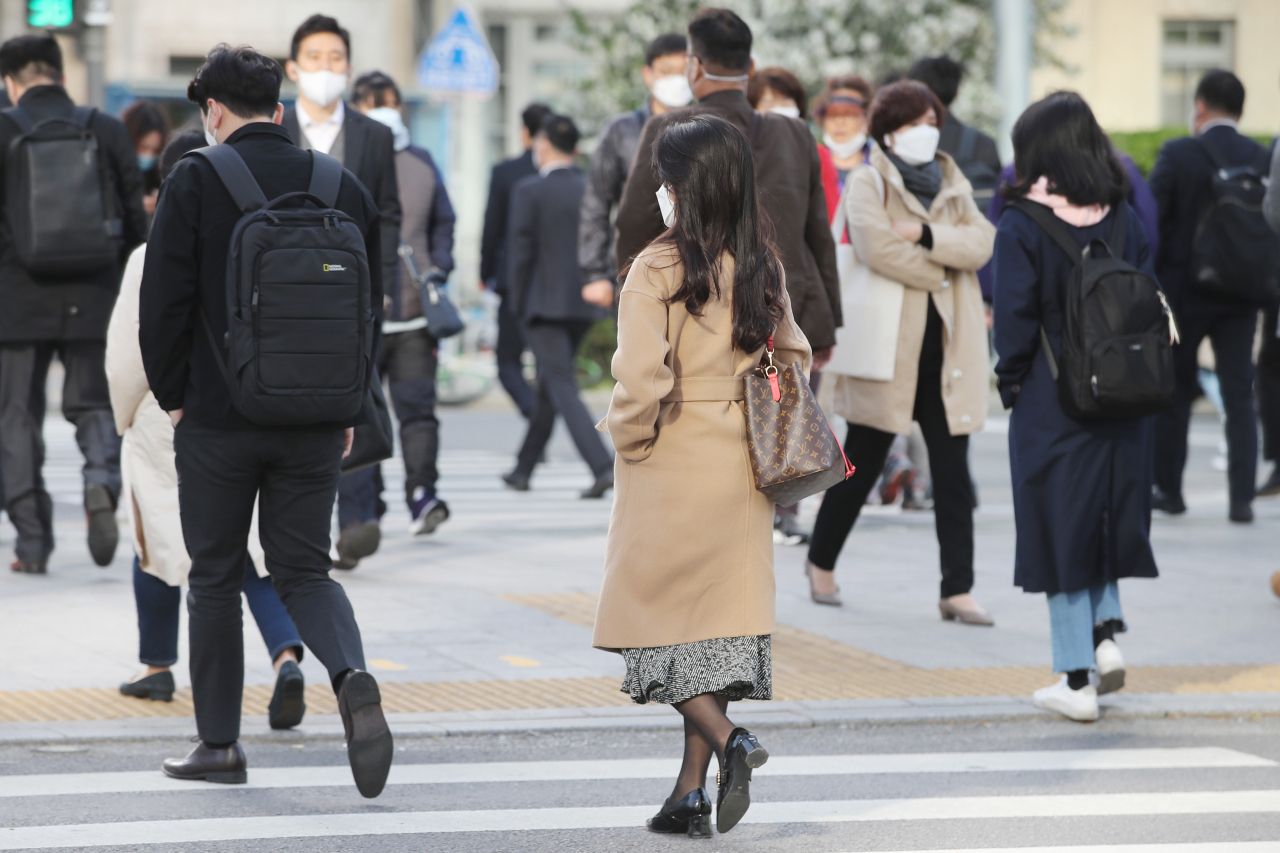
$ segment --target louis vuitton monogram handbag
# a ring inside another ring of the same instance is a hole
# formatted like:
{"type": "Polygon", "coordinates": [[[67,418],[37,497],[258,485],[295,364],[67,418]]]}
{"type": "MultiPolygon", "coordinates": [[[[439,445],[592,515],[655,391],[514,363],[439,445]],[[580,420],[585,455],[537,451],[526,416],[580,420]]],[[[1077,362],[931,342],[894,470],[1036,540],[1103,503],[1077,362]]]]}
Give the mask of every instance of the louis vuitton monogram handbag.
{"type": "Polygon", "coordinates": [[[818,403],[798,363],[779,370],[773,363],[774,339],[770,337],[757,374],[744,376],[749,455],[757,489],[781,506],[789,506],[840,483],[855,471],[818,403]]]}

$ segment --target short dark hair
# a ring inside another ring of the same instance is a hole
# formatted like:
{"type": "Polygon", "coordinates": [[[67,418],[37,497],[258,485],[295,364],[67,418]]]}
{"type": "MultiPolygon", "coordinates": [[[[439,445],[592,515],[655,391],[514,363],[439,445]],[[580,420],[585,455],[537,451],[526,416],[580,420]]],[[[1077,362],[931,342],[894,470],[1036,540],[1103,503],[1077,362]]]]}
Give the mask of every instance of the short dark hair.
{"type": "Polygon", "coordinates": [[[1239,78],[1228,70],[1210,70],[1202,77],[1196,88],[1194,98],[1203,102],[1211,109],[1236,117],[1242,115],[1245,98],[1245,89],[1239,78]]]}
{"type": "Polygon", "coordinates": [[[956,97],[963,74],[963,67],[957,62],[946,56],[922,58],[915,62],[908,74],[909,78],[920,82],[928,86],[945,106],[949,107],[956,97]]]}
{"type": "Polygon", "coordinates": [[[1028,107],[1016,122],[1012,132],[1015,162],[1016,183],[1000,188],[1004,198],[1015,199],[1024,197],[1041,177],[1047,178],[1049,193],[1065,196],[1074,205],[1116,205],[1127,196],[1128,179],[1109,139],[1098,124],[1087,102],[1076,92],[1063,91],[1052,94],[1028,107]]]}
{"type": "Polygon", "coordinates": [[[653,62],[660,57],[675,54],[686,54],[688,49],[688,43],[685,35],[678,33],[667,33],[658,36],[649,42],[645,50],[644,59],[645,66],[652,66],[653,62]]]}
{"type": "Polygon", "coordinates": [[[193,150],[207,147],[207,143],[202,130],[187,130],[175,135],[160,155],[159,166],[161,180],[166,179],[183,156],[193,150]]]}
{"type": "Polygon", "coordinates": [[[765,89],[770,89],[796,102],[801,118],[808,117],[808,96],[801,81],[790,71],[781,67],[770,67],[756,71],[748,83],[747,97],[753,107],[757,106],[765,89]]]}
{"type": "Polygon", "coordinates": [[[522,112],[521,116],[522,122],[531,137],[537,134],[540,130],[546,117],[552,114],[551,108],[544,104],[535,102],[527,106],[522,112]]]}
{"type": "Polygon", "coordinates": [[[901,127],[919,118],[932,107],[940,127],[947,111],[936,95],[925,84],[912,80],[903,79],[879,89],[870,107],[869,135],[883,148],[888,149],[883,138],[901,127]]]}
{"type": "Polygon", "coordinates": [[[569,117],[552,113],[545,117],[539,130],[539,134],[546,137],[552,146],[558,151],[565,154],[574,154],[580,137],[580,133],[576,125],[569,117]]]}
{"type": "Polygon", "coordinates": [[[13,78],[20,83],[25,84],[34,77],[45,77],[59,82],[63,76],[63,63],[62,52],[55,38],[48,34],[30,34],[11,38],[0,45],[0,76],[13,78]]]}
{"type": "Polygon", "coordinates": [[[152,132],[159,132],[162,137],[162,147],[167,141],[170,131],[170,125],[165,115],[155,103],[149,100],[142,99],[133,102],[121,112],[120,119],[128,131],[131,141],[135,143],[152,132]]]}
{"type": "Polygon", "coordinates": [[[359,104],[371,99],[375,107],[381,107],[392,106],[388,101],[388,94],[393,95],[396,107],[403,103],[400,91],[393,78],[381,71],[371,71],[360,76],[355,82],[353,89],[353,101],[359,104]]]}
{"type": "Polygon", "coordinates": [[[705,8],[696,13],[688,25],[688,31],[691,51],[703,64],[710,64],[713,70],[744,72],[750,67],[753,36],[750,28],[742,18],[729,9],[717,8],[705,8]]]}
{"type": "Polygon", "coordinates": [[[273,114],[278,103],[283,73],[278,62],[248,46],[233,47],[221,43],[211,51],[187,88],[187,99],[204,110],[209,98],[224,104],[236,115],[245,118],[273,114]]]}
{"type": "Polygon", "coordinates": [[[314,14],[303,22],[295,31],[292,38],[291,45],[290,59],[297,60],[301,42],[306,38],[317,33],[331,33],[340,37],[344,43],[349,59],[350,57],[350,36],[348,31],[340,26],[335,18],[319,14],[314,14]]]}

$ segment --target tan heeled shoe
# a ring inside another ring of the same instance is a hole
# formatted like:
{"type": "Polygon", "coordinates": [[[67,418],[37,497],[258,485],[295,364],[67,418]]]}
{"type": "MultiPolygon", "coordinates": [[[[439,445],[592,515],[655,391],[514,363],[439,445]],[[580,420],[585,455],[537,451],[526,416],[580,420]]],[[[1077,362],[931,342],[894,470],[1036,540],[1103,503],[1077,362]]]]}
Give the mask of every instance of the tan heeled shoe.
{"type": "Polygon", "coordinates": [[[813,572],[822,570],[815,566],[810,562],[806,560],[805,565],[805,572],[806,576],[809,580],[811,597],[814,602],[820,604],[834,606],[842,606],[843,603],[840,594],[840,589],[837,585],[835,591],[828,593],[822,593],[815,590],[813,584],[813,572]]]}
{"type": "Polygon", "coordinates": [[[939,608],[942,618],[947,621],[957,620],[965,624],[981,626],[994,626],[994,621],[991,615],[975,602],[969,608],[954,601],[961,596],[955,596],[948,598],[944,598],[939,601],[939,608]]]}

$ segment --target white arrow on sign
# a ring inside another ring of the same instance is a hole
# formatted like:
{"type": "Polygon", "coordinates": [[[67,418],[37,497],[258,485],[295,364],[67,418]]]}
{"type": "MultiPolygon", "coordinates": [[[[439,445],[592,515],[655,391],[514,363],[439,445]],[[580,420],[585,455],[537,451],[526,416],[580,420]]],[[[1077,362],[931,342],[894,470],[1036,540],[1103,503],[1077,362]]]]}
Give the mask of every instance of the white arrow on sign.
{"type": "Polygon", "coordinates": [[[498,64],[474,16],[464,6],[457,6],[454,11],[447,26],[431,40],[420,56],[417,72],[419,84],[429,92],[460,94],[486,99],[496,92],[498,81],[498,64]]]}

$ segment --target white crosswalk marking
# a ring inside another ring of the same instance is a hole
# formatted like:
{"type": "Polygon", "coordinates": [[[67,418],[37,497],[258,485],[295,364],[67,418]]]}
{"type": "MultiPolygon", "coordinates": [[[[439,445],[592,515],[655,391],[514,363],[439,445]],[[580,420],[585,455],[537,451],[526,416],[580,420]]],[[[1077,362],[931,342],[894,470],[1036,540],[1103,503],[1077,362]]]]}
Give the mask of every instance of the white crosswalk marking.
{"type": "MultiPolygon", "coordinates": [[[[1135,749],[809,756],[778,756],[756,772],[756,776],[819,776],[909,773],[940,773],[1139,770],[1215,768],[1277,767],[1277,762],[1229,749],[1208,747],[1194,748],[1135,749]]],[[[679,770],[680,760],[652,759],[621,761],[550,761],[424,764],[393,766],[388,785],[536,782],[618,779],[672,779],[679,770]]],[[[0,776],[0,799],[18,797],[207,790],[204,786],[171,779],[155,771],[0,776]]],[[[343,766],[250,769],[248,788],[350,787],[350,770],[343,766]]]]}

